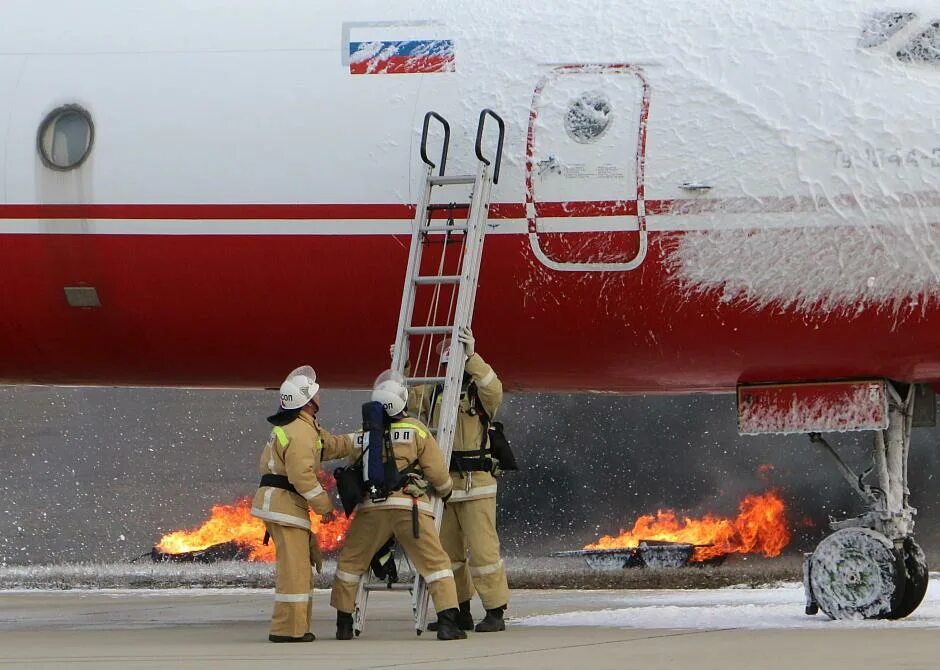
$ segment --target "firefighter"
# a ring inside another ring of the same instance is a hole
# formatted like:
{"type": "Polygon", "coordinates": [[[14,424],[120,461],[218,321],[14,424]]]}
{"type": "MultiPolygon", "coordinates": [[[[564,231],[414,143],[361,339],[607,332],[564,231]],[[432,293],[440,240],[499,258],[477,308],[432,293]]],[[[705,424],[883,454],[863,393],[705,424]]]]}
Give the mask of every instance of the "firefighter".
{"type": "MultiPolygon", "coordinates": [[[[470,328],[461,328],[458,339],[464,345],[467,356],[450,468],[454,481],[454,490],[445,511],[441,529],[441,542],[450,557],[456,581],[459,604],[458,624],[464,631],[473,629],[479,632],[494,632],[506,630],[503,615],[508,605],[508,584],[496,527],[496,500],[498,467],[490,449],[488,430],[503,400],[502,384],[494,371],[475,350],[475,338],[470,328]],[[485,616],[475,627],[469,605],[474,591],[478,592],[486,612],[485,616]]],[[[429,417],[429,425],[438,426],[443,390],[440,386],[427,385],[417,388],[408,407],[417,415],[429,417]]],[[[442,368],[447,362],[450,347],[442,347],[442,368]]],[[[428,628],[434,630],[435,623],[428,628]]]]}
{"type": "Polygon", "coordinates": [[[317,417],[320,404],[319,387],[312,367],[304,366],[293,371],[280,387],[279,411],[267,419],[274,427],[260,458],[261,482],[253,500],[252,515],[264,520],[266,530],[265,543],[269,535],[274,540],[276,551],[276,573],[275,598],[269,642],[312,642],[316,638],[309,630],[311,619],[311,564],[321,571],[322,560],[316,535],[312,532],[308,506],[325,521],[332,519],[333,509],[330,497],[321,486],[317,477],[321,461],[345,458],[353,450],[352,436],[333,436],[320,426],[317,417]]]}
{"type": "MultiPolygon", "coordinates": [[[[369,568],[373,556],[393,535],[416,569],[425,579],[438,616],[437,639],[442,640],[466,639],[466,634],[457,627],[457,596],[449,557],[442,547],[433,518],[433,509],[427,494],[428,485],[433,486],[436,494],[446,500],[452,490],[453,482],[435,439],[425,425],[405,412],[408,393],[402,376],[392,371],[386,371],[376,380],[371,399],[382,404],[389,419],[385,433],[383,462],[388,463],[390,456],[394,458],[397,481],[386,483],[386,489],[378,496],[367,494],[357,507],[338,560],[331,596],[331,605],[337,609],[337,639],[345,640],[353,638],[353,613],[359,581],[369,568]]],[[[351,461],[361,461],[357,454],[351,461]]]]}

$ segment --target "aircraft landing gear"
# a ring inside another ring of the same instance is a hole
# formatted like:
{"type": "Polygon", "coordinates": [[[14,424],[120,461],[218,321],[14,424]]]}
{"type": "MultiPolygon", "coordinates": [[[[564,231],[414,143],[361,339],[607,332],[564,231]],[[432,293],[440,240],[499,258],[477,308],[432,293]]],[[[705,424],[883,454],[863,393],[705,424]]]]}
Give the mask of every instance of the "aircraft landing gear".
{"type": "Polygon", "coordinates": [[[806,554],[804,566],[804,583],[807,599],[806,612],[813,615],[820,609],[832,619],[898,619],[908,616],[918,607],[926,592],[928,573],[925,555],[913,538],[915,509],[908,504],[907,467],[915,386],[909,386],[904,399],[892,385],[887,384],[890,396],[888,429],[875,432],[872,468],[861,475],[855,474],[828,443],[817,433],[810,433],[810,440],[825,447],[835,459],[843,475],[869,507],[868,511],[859,517],[831,523],[836,532],[824,539],[811,554],[806,554]],[[874,469],[878,485],[865,484],[864,479],[874,469]]]}

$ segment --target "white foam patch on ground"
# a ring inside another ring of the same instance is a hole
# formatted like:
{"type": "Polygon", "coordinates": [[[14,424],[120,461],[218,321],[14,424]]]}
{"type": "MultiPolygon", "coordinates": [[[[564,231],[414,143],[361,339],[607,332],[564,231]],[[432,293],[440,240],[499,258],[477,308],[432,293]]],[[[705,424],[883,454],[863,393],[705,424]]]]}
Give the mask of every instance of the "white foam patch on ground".
{"type": "Polygon", "coordinates": [[[715,294],[721,302],[738,302],[753,308],[772,308],[824,315],[833,314],[849,317],[871,308],[905,316],[919,313],[940,298],[940,231],[929,225],[807,228],[776,230],[691,232],[683,235],[667,257],[672,276],[686,294],[715,294]]]}
{"type": "Polygon", "coordinates": [[[940,587],[934,575],[924,602],[910,617],[899,621],[833,621],[822,613],[812,616],[804,615],[804,593],[802,584],[790,584],[774,588],[750,589],[731,588],[715,590],[682,591],[678,590],[644,591],[624,596],[622,607],[595,611],[581,611],[526,617],[516,621],[515,625],[536,626],[587,626],[644,629],[773,629],[940,628],[940,587]]]}

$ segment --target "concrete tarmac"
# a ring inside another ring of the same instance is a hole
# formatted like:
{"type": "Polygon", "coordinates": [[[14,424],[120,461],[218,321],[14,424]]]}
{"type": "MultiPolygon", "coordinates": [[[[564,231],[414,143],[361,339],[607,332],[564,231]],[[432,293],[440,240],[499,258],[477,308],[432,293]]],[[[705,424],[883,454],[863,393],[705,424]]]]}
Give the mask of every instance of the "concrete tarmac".
{"type": "MultiPolygon", "coordinates": [[[[430,632],[417,638],[412,628],[407,595],[378,593],[371,597],[368,626],[361,639],[339,642],[333,638],[335,616],[325,592],[315,596],[313,629],[319,639],[311,644],[274,645],[266,641],[272,597],[270,591],[232,590],[0,592],[0,667],[198,668],[325,668],[336,669],[447,668],[452,670],[551,669],[581,670],[624,669],[767,670],[820,667],[882,670],[886,668],[929,669],[940,668],[940,633],[935,628],[807,629],[752,630],[738,629],[656,630],[595,627],[534,627],[510,624],[506,633],[474,634],[467,641],[438,642],[430,632]]],[[[614,608],[622,601],[624,591],[515,591],[512,597],[512,617],[614,608]]]]}

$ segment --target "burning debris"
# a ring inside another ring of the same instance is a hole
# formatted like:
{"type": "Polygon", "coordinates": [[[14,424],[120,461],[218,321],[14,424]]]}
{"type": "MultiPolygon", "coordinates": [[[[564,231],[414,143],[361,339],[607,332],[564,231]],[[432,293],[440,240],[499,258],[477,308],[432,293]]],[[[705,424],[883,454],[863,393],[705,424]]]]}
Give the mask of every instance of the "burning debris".
{"type": "Polygon", "coordinates": [[[252,549],[235,541],[230,541],[213,545],[201,550],[170,553],[162,551],[156,547],[151,549],[150,555],[152,562],[175,562],[186,563],[190,562],[209,563],[224,560],[248,560],[252,549]]]}
{"type": "Polygon", "coordinates": [[[708,514],[699,519],[687,518],[679,519],[673,510],[660,510],[654,515],[642,515],[630,530],[622,530],[618,536],[605,536],[581,550],[558,552],[556,556],[582,556],[593,569],[615,569],[633,567],[681,567],[689,564],[708,565],[720,564],[727,555],[735,553],[750,553],[773,557],[778,556],[791,538],[786,523],[784,502],[774,490],[761,495],[748,495],[740,502],[738,516],[732,519],[708,514]]]}
{"type": "MultiPolygon", "coordinates": [[[[660,510],[654,515],[642,515],[629,530],[622,530],[618,536],[606,536],[580,550],[553,553],[554,556],[582,556],[590,567],[597,570],[617,570],[634,567],[660,568],[690,565],[719,565],[728,554],[750,553],[773,557],[779,555],[791,538],[786,522],[784,502],[774,490],[761,495],[748,495],[740,502],[737,518],[726,518],[708,514],[699,519],[679,518],[673,510],[660,510]]],[[[262,545],[265,529],[262,521],[251,515],[251,497],[243,497],[230,504],[214,504],[209,519],[196,529],[171,532],[163,536],[149,554],[154,562],[209,562],[239,560],[258,562],[273,562],[276,558],[274,544],[262,545]]],[[[324,552],[335,552],[341,548],[351,519],[339,516],[325,525],[314,515],[313,526],[324,552]]],[[[320,473],[324,487],[331,492],[335,488],[335,481],[331,475],[320,473]]]]}
{"type": "MultiPolygon", "coordinates": [[[[263,521],[251,515],[251,497],[238,498],[233,504],[217,504],[212,507],[210,518],[199,527],[191,530],[180,530],[164,535],[151,551],[151,559],[155,562],[212,562],[222,560],[243,560],[263,562],[275,562],[275,549],[273,541],[266,545],[262,543],[265,530],[263,521]]],[[[314,515],[312,528],[317,534],[323,552],[338,551],[342,546],[351,519],[339,515],[330,523],[323,523],[314,515]]],[[[321,473],[320,480],[327,491],[335,490],[335,481],[331,474],[321,473]]]]}

